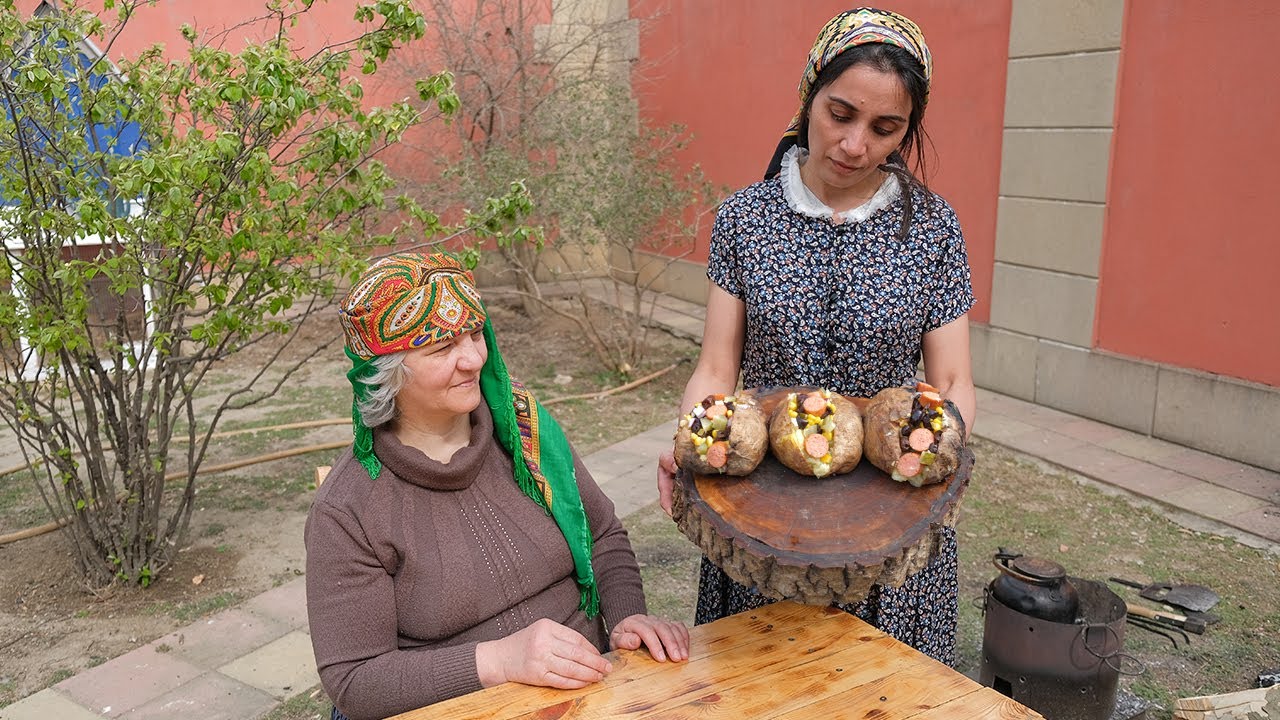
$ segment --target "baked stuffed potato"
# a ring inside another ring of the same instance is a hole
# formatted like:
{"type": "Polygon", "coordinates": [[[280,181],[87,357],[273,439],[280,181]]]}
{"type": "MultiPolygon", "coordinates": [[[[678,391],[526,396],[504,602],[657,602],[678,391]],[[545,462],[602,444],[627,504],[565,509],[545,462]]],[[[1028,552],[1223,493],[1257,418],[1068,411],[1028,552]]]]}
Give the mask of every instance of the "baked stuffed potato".
{"type": "Polygon", "coordinates": [[[769,441],[774,454],[782,464],[799,474],[816,477],[849,472],[856,467],[862,456],[863,437],[862,420],[857,407],[842,395],[826,390],[817,390],[809,392],[790,393],[778,403],[770,420],[769,429],[769,441]]]}
{"type": "Polygon", "coordinates": [[[965,430],[964,423],[954,405],[944,400],[936,389],[924,382],[913,388],[904,387],[886,388],[873,397],[865,409],[865,452],[870,462],[899,482],[907,482],[917,487],[944,481],[956,471],[964,444],[965,430]]]}
{"type": "Polygon", "coordinates": [[[763,458],[767,448],[767,436],[765,416],[755,401],[747,397],[712,395],[697,404],[686,414],[680,418],[675,437],[675,460],[681,468],[698,474],[711,475],[720,474],[740,476],[751,473],[763,458]]]}

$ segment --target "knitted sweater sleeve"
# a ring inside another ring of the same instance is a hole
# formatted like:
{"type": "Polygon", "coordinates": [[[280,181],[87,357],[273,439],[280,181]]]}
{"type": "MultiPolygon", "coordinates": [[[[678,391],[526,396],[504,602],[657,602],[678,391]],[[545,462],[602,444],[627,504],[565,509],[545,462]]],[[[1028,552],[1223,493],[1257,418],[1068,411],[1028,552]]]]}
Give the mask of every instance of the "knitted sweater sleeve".
{"type": "Polygon", "coordinates": [[[307,605],[312,642],[323,687],[339,709],[351,720],[386,717],[480,689],[475,660],[475,643],[407,651],[398,648],[396,601],[386,558],[380,558],[354,516],[317,498],[306,525],[307,569],[307,605]]]}
{"type": "Polygon", "coordinates": [[[601,598],[601,613],[607,630],[611,630],[619,621],[633,614],[646,614],[647,610],[639,568],[626,531],[615,512],[614,504],[600,488],[575,452],[574,457],[576,478],[593,537],[593,556],[592,563],[601,598]]]}

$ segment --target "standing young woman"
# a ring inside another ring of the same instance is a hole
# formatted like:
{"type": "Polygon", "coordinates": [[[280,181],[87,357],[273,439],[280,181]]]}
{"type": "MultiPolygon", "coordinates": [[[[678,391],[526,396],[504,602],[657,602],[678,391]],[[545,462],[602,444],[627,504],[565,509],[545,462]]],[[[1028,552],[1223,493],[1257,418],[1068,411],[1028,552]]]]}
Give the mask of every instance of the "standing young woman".
{"type": "MultiPolygon", "coordinates": [[[[923,123],[933,62],[919,27],[900,14],[862,7],[837,15],[820,30],[800,85],[801,107],[771,160],[765,179],[734,194],[720,208],[712,233],[708,272],[711,282],[701,355],[683,395],[682,411],[709,394],[733,392],[740,372],[743,387],[811,385],[826,387],[848,395],[869,397],[883,388],[911,384],[922,357],[926,379],[956,405],[971,428],[976,404],[970,364],[967,312],[974,303],[964,242],[954,210],[907,167],[910,157],[923,176],[923,123]]],[[[944,663],[953,663],[958,602],[955,532],[947,528],[939,555],[900,588],[875,586],[863,603],[841,607],[944,663]]],[[[751,588],[741,586],[703,558],[696,621],[702,623],[772,602],[751,588]]],[[[669,451],[659,459],[658,484],[662,504],[669,512],[675,463],[669,451]]]]}

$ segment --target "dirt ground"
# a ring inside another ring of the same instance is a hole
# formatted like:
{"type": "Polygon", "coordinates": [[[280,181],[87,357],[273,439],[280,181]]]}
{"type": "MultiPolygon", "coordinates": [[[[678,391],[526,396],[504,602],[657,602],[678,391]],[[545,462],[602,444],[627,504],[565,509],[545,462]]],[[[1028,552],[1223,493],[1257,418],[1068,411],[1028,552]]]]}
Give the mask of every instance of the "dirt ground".
{"type": "Polygon", "coordinates": [[[93,591],[78,579],[64,538],[56,532],[0,548],[0,584],[4,606],[0,618],[0,664],[4,668],[0,683],[0,704],[5,704],[121,654],[207,614],[241,602],[302,571],[301,533],[305,514],[271,509],[247,514],[222,510],[204,512],[194,531],[197,536],[216,525],[226,528],[213,537],[199,537],[182,550],[177,563],[148,590],[117,587],[93,591]],[[203,579],[198,586],[191,582],[198,575],[203,579]]]}

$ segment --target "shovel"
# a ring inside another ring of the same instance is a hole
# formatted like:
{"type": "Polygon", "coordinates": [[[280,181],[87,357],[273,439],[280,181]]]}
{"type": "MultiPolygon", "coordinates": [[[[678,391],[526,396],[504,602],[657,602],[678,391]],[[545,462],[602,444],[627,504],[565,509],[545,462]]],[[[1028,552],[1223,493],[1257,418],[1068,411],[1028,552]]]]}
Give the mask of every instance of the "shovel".
{"type": "Polygon", "coordinates": [[[1112,577],[1111,581],[1130,587],[1138,589],[1141,597],[1194,612],[1204,612],[1212,608],[1220,601],[1220,597],[1212,590],[1203,586],[1191,584],[1151,583],[1145,585],[1133,581],[1112,577]]]}

